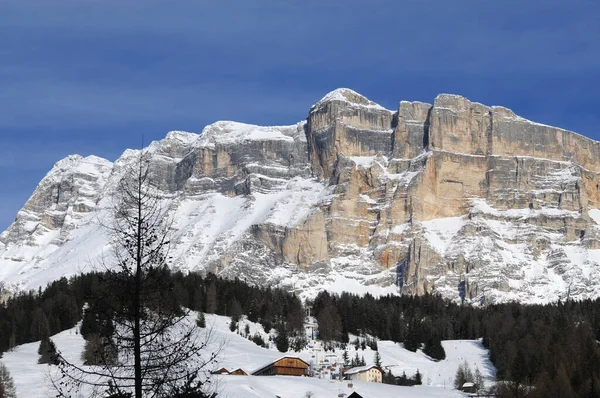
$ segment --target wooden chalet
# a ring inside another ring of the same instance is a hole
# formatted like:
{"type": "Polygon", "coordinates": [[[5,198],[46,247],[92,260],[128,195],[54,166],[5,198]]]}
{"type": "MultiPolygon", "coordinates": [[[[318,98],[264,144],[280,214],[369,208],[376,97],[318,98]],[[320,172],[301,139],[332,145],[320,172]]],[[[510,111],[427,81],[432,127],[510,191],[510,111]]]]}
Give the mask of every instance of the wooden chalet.
{"type": "Polygon", "coordinates": [[[309,364],[297,357],[289,356],[285,356],[260,368],[252,373],[252,375],[259,376],[285,375],[300,376],[307,375],[309,366],[309,364]]]}
{"type": "Polygon", "coordinates": [[[233,370],[229,370],[225,368],[221,368],[218,370],[213,372],[213,374],[230,375],[247,376],[248,374],[241,368],[240,368],[233,370]]]}
{"type": "Polygon", "coordinates": [[[225,368],[220,368],[220,369],[213,372],[213,374],[229,374],[229,371],[225,368]]]}

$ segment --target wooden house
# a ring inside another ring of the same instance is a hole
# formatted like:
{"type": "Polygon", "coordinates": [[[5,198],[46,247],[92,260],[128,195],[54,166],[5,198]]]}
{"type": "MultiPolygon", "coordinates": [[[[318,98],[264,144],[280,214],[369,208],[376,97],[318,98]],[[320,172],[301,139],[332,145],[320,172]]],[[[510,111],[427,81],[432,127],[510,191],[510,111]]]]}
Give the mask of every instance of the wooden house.
{"type": "Polygon", "coordinates": [[[248,374],[242,368],[238,368],[238,369],[233,370],[229,372],[230,375],[247,376],[248,374]]]}
{"type": "Polygon", "coordinates": [[[213,374],[222,374],[227,375],[225,374],[230,374],[230,372],[225,368],[221,368],[213,372],[213,374]]]}
{"type": "Polygon", "coordinates": [[[253,375],[258,376],[286,375],[301,376],[307,375],[309,366],[309,364],[297,357],[289,356],[285,356],[260,368],[252,373],[253,375]]]}

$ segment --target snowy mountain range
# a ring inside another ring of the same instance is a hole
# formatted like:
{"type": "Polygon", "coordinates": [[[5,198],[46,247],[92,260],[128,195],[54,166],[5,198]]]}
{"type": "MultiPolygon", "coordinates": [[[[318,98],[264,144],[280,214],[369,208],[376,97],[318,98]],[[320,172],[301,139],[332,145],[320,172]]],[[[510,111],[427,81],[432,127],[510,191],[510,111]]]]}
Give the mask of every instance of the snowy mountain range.
{"type": "MultiPolygon", "coordinates": [[[[401,101],[397,110],[388,110],[349,89],[337,89],[310,108],[306,121],[288,126],[263,127],[225,121],[209,125],[199,134],[175,131],[144,149],[150,154],[153,183],[159,188],[172,219],[172,268],[212,272],[258,284],[284,286],[308,298],[323,289],[371,294],[436,292],[455,300],[463,290],[467,299],[478,303],[517,300],[524,302],[547,302],[567,298],[598,297],[600,270],[600,143],[574,133],[528,121],[501,107],[488,107],[455,95],[441,94],[431,104],[401,101]]],[[[74,155],[62,160],[44,177],[11,226],[0,235],[0,282],[9,290],[37,288],[52,280],[94,268],[111,257],[111,239],[102,225],[110,223],[112,199],[125,169],[136,161],[139,151],[127,150],[114,163],[100,158],[74,155]]]]}

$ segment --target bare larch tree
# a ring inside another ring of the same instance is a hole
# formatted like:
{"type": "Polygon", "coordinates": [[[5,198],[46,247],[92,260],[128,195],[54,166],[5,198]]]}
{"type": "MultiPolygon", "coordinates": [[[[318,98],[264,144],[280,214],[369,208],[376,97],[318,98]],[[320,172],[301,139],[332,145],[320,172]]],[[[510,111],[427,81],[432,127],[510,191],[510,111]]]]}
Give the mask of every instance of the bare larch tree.
{"type": "Polygon", "coordinates": [[[210,374],[223,347],[222,343],[215,341],[213,330],[198,328],[196,318],[178,304],[167,276],[170,241],[168,207],[169,199],[152,183],[153,179],[148,154],[141,152],[135,165],[127,169],[118,187],[118,197],[112,205],[112,221],[108,226],[111,233],[114,255],[110,260],[103,260],[102,283],[94,288],[93,297],[86,311],[91,311],[101,324],[101,335],[93,336],[93,343],[85,345],[90,351],[83,358],[94,358],[92,365],[78,365],[60,356],[60,379],[52,382],[62,397],[86,390],[98,396],[127,397],[209,397],[215,393],[210,374]]]}

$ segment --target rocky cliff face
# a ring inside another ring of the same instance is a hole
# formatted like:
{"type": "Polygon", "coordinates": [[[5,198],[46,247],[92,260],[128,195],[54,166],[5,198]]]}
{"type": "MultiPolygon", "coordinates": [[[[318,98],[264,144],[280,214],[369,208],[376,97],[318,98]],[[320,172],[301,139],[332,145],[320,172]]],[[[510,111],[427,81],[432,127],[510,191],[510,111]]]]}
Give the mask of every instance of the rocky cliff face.
{"type": "MultiPolygon", "coordinates": [[[[308,296],[323,288],[361,292],[418,294],[435,292],[458,299],[461,285],[468,299],[478,302],[503,301],[547,302],[567,297],[597,297],[600,272],[599,200],[600,144],[575,133],[527,121],[505,108],[485,106],[455,95],[440,94],[432,104],[401,101],[396,111],[387,110],[350,89],[340,89],[330,93],[311,108],[306,121],[292,126],[262,127],[222,121],[206,127],[201,134],[173,132],[146,148],[152,157],[152,177],[163,193],[174,220],[173,268],[216,272],[262,284],[283,285],[308,296]]],[[[109,205],[125,167],[135,159],[136,151],[127,151],[114,164],[98,158],[70,157],[58,163],[41,183],[9,229],[0,236],[0,281],[21,288],[35,287],[57,277],[70,274],[90,266],[110,250],[110,241],[98,225],[110,218],[109,205]]]]}

